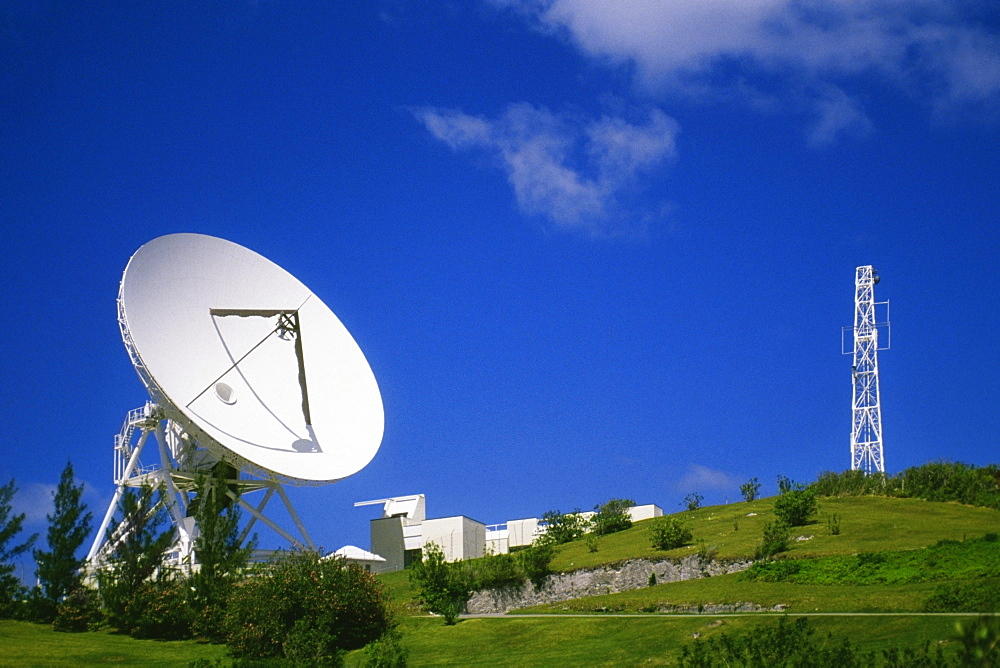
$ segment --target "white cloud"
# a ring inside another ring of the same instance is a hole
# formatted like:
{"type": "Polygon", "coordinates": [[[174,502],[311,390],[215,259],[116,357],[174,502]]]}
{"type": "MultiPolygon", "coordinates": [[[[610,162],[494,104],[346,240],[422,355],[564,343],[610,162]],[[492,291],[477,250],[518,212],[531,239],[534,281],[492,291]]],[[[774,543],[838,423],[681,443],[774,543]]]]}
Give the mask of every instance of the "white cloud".
{"type": "MultiPolygon", "coordinates": [[[[54,499],[57,488],[56,484],[28,482],[23,484],[17,483],[18,490],[13,499],[12,510],[14,514],[25,513],[24,526],[25,536],[37,532],[41,533],[40,540],[44,542],[44,532],[48,525],[47,515],[54,513],[54,499]]],[[[74,484],[83,486],[83,492],[82,501],[93,516],[103,515],[110,496],[102,498],[93,485],[77,479],[74,484]]],[[[92,519],[92,525],[96,522],[92,519]]]]}
{"type": "Polygon", "coordinates": [[[54,496],[56,489],[56,485],[39,483],[28,483],[19,485],[12,504],[14,514],[25,513],[24,528],[29,534],[38,530],[38,527],[44,527],[47,522],[46,516],[54,511],[54,496]]]}
{"type": "Polygon", "coordinates": [[[434,136],[455,150],[481,149],[497,157],[513,188],[519,207],[526,213],[546,217],[558,227],[584,229],[595,234],[607,232],[625,212],[619,199],[625,189],[636,182],[637,177],[675,155],[676,122],[658,110],[650,111],[642,123],[636,124],[619,117],[605,116],[595,120],[555,114],[544,108],[522,103],[511,105],[496,119],[468,115],[460,111],[425,108],[415,110],[414,114],[434,136]]]}
{"type": "Polygon", "coordinates": [[[515,8],[542,30],[563,34],[584,53],[603,61],[633,66],[638,81],[647,88],[674,90],[696,95],[707,94],[767,96],[772,88],[795,91],[811,91],[818,121],[810,140],[816,143],[849,130],[865,131],[871,127],[850,91],[852,81],[874,75],[878,81],[891,83],[915,98],[932,100],[936,105],[996,100],[1000,93],[1000,36],[996,31],[997,5],[995,0],[631,0],[608,2],[604,0],[493,0],[496,5],[515,8]],[[836,101],[829,96],[830,87],[838,87],[843,93],[836,101]]]}
{"type": "Polygon", "coordinates": [[[833,144],[840,135],[845,134],[865,135],[871,132],[874,126],[857,101],[838,88],[832,87],[815,101],[816,120],[807,135],[807,139],[810,145],[818,147],[833,144]]]}
{"type": "Polygon", "coordinates": [[[689,464],[685,473],[675,485],[676,489],[681,492],[727,492],[732,493],[739,488],[740,483],[733,477],[722,471],[713,469],[697,464],[689,464]]]}

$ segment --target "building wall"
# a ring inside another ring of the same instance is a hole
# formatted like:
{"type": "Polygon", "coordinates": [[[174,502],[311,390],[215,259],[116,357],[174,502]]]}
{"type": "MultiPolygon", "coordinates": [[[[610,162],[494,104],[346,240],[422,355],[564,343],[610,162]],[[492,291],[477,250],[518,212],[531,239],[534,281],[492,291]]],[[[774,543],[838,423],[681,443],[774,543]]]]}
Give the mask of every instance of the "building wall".
{"type": "MultiPolygon", "coordinates": [[[[385,517],[371,521],[371,551],[385,558],[386,562],[373,565],[373,572],[391,572],[401,570],[406,566],[408,554],[412,558],[415,550],[422,549],[429,541],[440,545],[447,561],[453,561],[483,557],[487,551],[494,553],[507,553],[514,548],[529,546],[545,529],[539,526],[538,517],[509,521],[503,525],[491,525],[494,529],[487,533],[486,525],[465,516],[456,516],[425,520],[421,522],[405,517],[385,517]]],[[[634,522],[662,516],[663,510],[654,504],[630,507],[628,512],[634,522]]],[[[420,496],[419,508],[414,509],[423,516],[423,495],[420,496]]],[[[586,517],[593,516],[592,512],[580,513],[586,517]]]]}
{"type": "Polygon", "coordinates": [[[423,522],[422,527],[422,545],[433,542],[442,547],[446,561],[455,561],[465,559],[477,558],[483,556],[486,540],[486,530],[484,524],[463,516],[431,519],[423,522]]]}
{"type": "Polygon", "coordinates": [[[662,516],[663,512],[661,508],[654,504],[645,504],[647,505],[635,506],[628,509],[628,512],[633,522],[649,519],[662,516]]]}
{"type": "Polygon", "coordinates": [[[372,520],[370,525],[371,541],[371,551],[387,560],[372,567],[374,572],[379,573],[396,571],[404,569],[404,538],[403,527],[404,517],[390,517],[372,520]]]}

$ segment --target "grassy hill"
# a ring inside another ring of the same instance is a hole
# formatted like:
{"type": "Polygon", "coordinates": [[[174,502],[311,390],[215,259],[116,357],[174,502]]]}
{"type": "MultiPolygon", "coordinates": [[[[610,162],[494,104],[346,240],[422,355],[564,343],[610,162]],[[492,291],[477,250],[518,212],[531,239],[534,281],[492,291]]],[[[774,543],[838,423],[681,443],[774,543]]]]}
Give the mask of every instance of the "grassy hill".
{"type": "MultiPolygon", "coordinates": [[[[522,610],[500,618],[464,620],[450,628],[439,619],[413,616],[403,619],[404,643],[411,651],[411,665],[498,665],[545,666],[562,663],[581,665],[676,665],[678,648],[698,637],[705,639],[776,623],[779,614],[682,616],[655,613],[673,607],[696,608],[713,603],[751,603],[767,608],[782,604],[788,614],[837,613],[809,620],[817,635],[849,638],[860,650],[879,652],[891,647],[916,647],[927,641],[953,654],[957,649],[954,625],[961,617],[919,615],[941,585],[1000,586],[1000,577],[985,577],[999,568],[1000,543],[982,540],[1000,529],[1000,511],[951,503],[884,497],[821,498],[815,522],[794,530],[791,548],[774,563],[815,566],[821,574],[767,582],[741,573],[653,586],[622,593],[584,598],[522,610]],[[866,585],[857,582],[865,573],[877,580],[866,585]],[[876,567],[893,574],[885,577],[870,575],[876,567]],[[839,580],[828,575],[830,571],[849,574],[839,580]],[[830,530],[834,515],[839,525],[839,534],[830,530]],[[949,541],[966,542],[956,548],[949,541]],[[891,616],[863,616],[883,612],[891,616]]],[[[774,497],[751,502],[701,508],[676,514],[691,525],[694,538],[691,545],[668,551],[653,550],[648,537],[649,521],[639,522],[629,530],[601,538],[595,553],[581,540],[557,547],[551,567],[559,572],[620,563],[630,559],[678,559],[697,552],[714,553],[716,559],[741,560],[752,558],[766,523],[773,520],[774,497]]],[[[404,611],[418,612],[405,572],[379,576],[404,611]]]]}
{"type": "MultiPolygon", "coordinates": [[[[804,559],[925,548],[943,540],[963,541],[1000,530],[1000,511],[957,504],[882,497],[849,497],[823,498],[814,523],[794,529],[791,549],[782,555],[782,559],[804,559]],[[840,533],[832,535],[829,522],[836,515],[840,533]]],[[[721,560],[751,559],[767,522],[774,520],[773,507],[775,496],[750,502],[708,507],[676,514],[691,525],[694,539],[690,545],[669,551],[653,550],[648,537],[650,520],[637,523],[629,530],[600,538],[597,552],[590,552],[583,539],[557,547],[551,566],[554,571],[562,572],[615,564],[631,559],[679,559],[703,550],[721,560]]],[[[849,589],[823,603],[832,590],[822,589],[815,592],[764,583],[739,583],[739,574],[706,580],[659,585],[652,589],[667,601],[682,605],[727,602],[751,602],[768,607],[782,603],[809,610],[827,609],[831,611],[870,610],[870,591],[864,590],[864,597],[849,589]],[[720,590],[733,593],[732,597],[720,597],[720,590]],[[808,607],[815,598],[818,604],[808,607]]],[[[657,601],[649,589],[640,592],[589,598],[532,610],[549,612],[647,609],[657,601]]],[[[898,601],[884,610],[916,610],[936,585],[928,584],[885,589],[886,601],[898,601]]],[[[399,572],[378,576],[393,598],[409,613],[418,613],[407,574],[399,572]]]]}
{"type": "MultiPolygon", "coordinates": [[[[1000,542],[983,538],[1000,530],[1000,511],[957,504],[884,497],[821,498],[815,522],[795,530],[790,550],[757,575],[744,573],[653,586],[618,594],[578,599],[501,617],[462,620],[453,627],[420,612],[413,601],[414,593],[405,571],[378,577],[398,605],[404,647],[410,650],[410,666],[663,666],[676,665],[680,648],[725,634],[745,633],[776,625],[782,614],[770,613],[744,616],[656,614],[672,606],[693,607],[714,603],[752,603],[766,607],[782,604],[790,616],[823,613],[840,614],[809,618],[816,638],[848,638],[860,650],[878,652],[891,647],[916,647],[927,641],[952,656],[959,650],[953,624],[976,616],[930,616],[917,614],[940,587],[966,584],[979,590],[1000,584],[995,572],[1000,556],[1000,542]],[[833,534],[828,520],[837,515],[840,533],[833,534]],[[890,616],[861,616],[889,612],[890,616]]],[[[559,572],[642,559],[680,558],[702,550],[719,559],[749,559],[761,537],[764,524],[773,519],[774,497],[751,502],[709,507],[677,514],[692,525],[693,544],[671,551],[653,550],[648,539],[649,522],[639,522],[629,530],[601,538],[594,553],[581,540],[558,547],[551,566],[559,572]]],[[[6,642],[0,665],[185,665],[199,658],[213,665],[229,665],[224,646],[179,642],[144,641],[107,633],[60,634],[40,625],[0,621],[0,635],[6,642]]],[[[348,666],[364,665],[363,651],[349,654],[348,666]]]]}

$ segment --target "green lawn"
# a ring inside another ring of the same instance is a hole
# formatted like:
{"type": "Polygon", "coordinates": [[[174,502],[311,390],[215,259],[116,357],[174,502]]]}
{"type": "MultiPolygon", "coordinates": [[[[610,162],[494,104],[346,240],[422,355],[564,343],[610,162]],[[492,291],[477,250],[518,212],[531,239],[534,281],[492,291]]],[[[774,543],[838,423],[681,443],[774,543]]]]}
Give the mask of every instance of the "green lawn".
{"type": "MultiPolygon", "coordinates": [[[[813,524],[793,529],[791,550],[784,556],[795,558],[921,548],[945,539],[960,540],[981,536],[1000,529],[1000,511],[951,503],[937,503],[920,500],[876,497],[823,498],[813,524]],[[835,514],[839,519],[841,534],[832,536],[826,520],[835,514]],[[799,536],[812,538],[802,541],[793,540],[799,536]]],[[[649,543],[649,520],[637,523],[629,530],[600,538],[597,552],[591,553],[582,540],[560,546],[552,563],[553,570],[566,571],[612,563],[634,558],[681,558],[696,552],[703,546],[715,549],[717,559],[750,559],[761,539],[764,524],[774,520],[773,505],[776,496],[751,502],[708,507],[675,514],[690,523],[694,538],[692,545],[669,551],[654,550],[649,543]]]]}
{"type": "MultiPolygon", "coordinates": [[[[761,624],[777,624],[777,617],[725,617],[709,616],[698,618],[649,615],[641,618],[612,617],[593,618],[564,616],[543,618],[509,617],[461,620],[456,626],[445,626],[439,618],[409,617],[402,621],[403,645],[410,650],[409,666],[518,666],[524,668],[539,666],[674,666],[682,644],[692,642],[695,632],[704,640],[725,632],[742,632],[761,624]]],[[[847,637],[864,652],[877,651],[890,647],[918,646],[924,641],[945,642],[946,651],[955,651],[955,644],[947,641],[953,636],[955,617],[821,617],[808,620],[820,639],[831,633],[837,638],[847,637]]],[[[349,656],[348,666],[362,665],[363,651],[349,656]]]]}
{"type": "Polygon", "coordinates": [[[0,666],[82,666],[101,665],[182,667],[198,659],[215,660],[226,656],[226,647],[222,645],[203,644],[193,641],[163,641],[137,640],[125,635],[104,632],[84,633],[59,633],[52,631],[51,626],[4,620],[0,620],[0,636],[3,646],[0,656],[0,666]]]}
{"type": "Polygon", "coordinates": [[[936,587],[936,583],[866,586],[794,584],[785,582],[770,583],[741,581],[739,573],[710,578],[664,584],[626,592],[584,598],[525,609],[512,613],[586,613],[606,611],[631,613],[648,612],[671,606],[688,607],[711,604],[730,604],[751,603],[767,608],[782,604],[787,612],[920,612],[923,608],[924,602],[936,587]]]}
{"type": "MultiPolygon", "coordinates": [[[[706,615],[697,618],[645,613],[638,617],[580,616],[594,610],[640,612],[668,605],[693,606],[710,603],[753,603],[767,607],[783,604],[790,614],[814,612],[917,611],[939,582],[861,585],[747,581],[736,574],[648,587],[629,592],[542,606],[538,611],[568,613],[538,618],[514,615],[499,618],[467,619],[450,628],[439,618],[415,615],[414,594],[405,571],[378,577],[398,606],[404,638],[412,666],[675,665],[680,646],[693,641],[693,633],[706,639],[723,632],[737,632],[776,622],[777,613],[738,617],[706,615]]],[[[822,498],[818,521],[793,533],[813,538],[793,543],[785,558],[806,559],[891,550],[915,550],[946,540],[977,538],[1000,528],[1000,511],[907,499],[853,498],[822,498]],[[840,519],[841,534],[831,536],[825,517],[836,513],[840,519]]],[[[48,626],[0,620],[0,637],[4,642],[0,666],[59,666],[100,665],[183,666],[196,659],[225,660],[226,647],[187,641],[143,641],[112,633],[56,634],[48,626]]],[[[552,567],[564,571],[639,558],[678,558],[696,552],[702,543],[722,559],[748,558],[760,539],[764,523],[773,519],[773,497],[753,502],[705,508],[678,514],[691,522],[696,544],[667,552],[650,548],[647,521],[629,530],[600,539],[598,552],[590,553],[582,540],[558,547],[552,567]]],[[[809,618],[817,634],[848,638],[865,651],[877,651],[892,646],[917,646],[924,641],[947,642],[953,633],[955,617],[906,615],[890,617],[837,616],[809,618]]],[[[352,652],[348,665],[362,665],[364,652],[352,652]]]]}
{"type": "MultiPolygon", "coordinates": [[[[936,503],[919,500],[875,497],[847,497],[843,498],[821,498],[818,519],[811,525],[796,528],[792,536],[813,536],[808,540],[794,542],[783,558],[801,559],[893,550],[916,550],[942,541],[981,537],[1000,528],[1000,511],[949,503],[936,503]],[[840,521],[840,534],[832,536],[825,518],[836,514],[840,521]]],[[[919,611],[934,585],[881,586],[876,590],[864,587],[811,587],[781,583],[739,582],[737,576],[725,576],[584,599],[544,608],[550,611],[591,611],[598,608],[636,610],[663,602],[685,605],[749,602],[767,606],[784,603],[794,610],[819,610],[838,611],[884,610],[919,611]]],[[[654,550],[648,541],[649,521],[639,522],[629,530],[601,538],[597,552],[590,552],[582,540],[557,547],[552,570],[565,571],[618,563],[631,558],[677,559],[697,552],[703,545],[715,550],[717,559],[749,559],[760,539],[764,524],[773,519],[773,497],[752,502],[710,507],[676,514],[691,523],[695,544],[671,551],[654,550]]],[[[406,571],[380,575],[379,579],[405,614],[418,612],[406,571]]]]}

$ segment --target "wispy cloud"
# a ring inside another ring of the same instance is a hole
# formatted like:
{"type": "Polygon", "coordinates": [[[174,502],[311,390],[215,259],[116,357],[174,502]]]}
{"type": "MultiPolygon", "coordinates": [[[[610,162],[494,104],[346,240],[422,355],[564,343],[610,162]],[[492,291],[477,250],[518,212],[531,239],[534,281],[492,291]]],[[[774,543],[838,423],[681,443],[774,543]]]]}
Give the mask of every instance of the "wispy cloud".
{"type": "Polygon", "coordinates": [[[686,471],[674,486],[677,491],[684,493],[699,492],[724,492],[734,494],[740,484],[734,477],[722,471],[697,464],[689,464],[686,471]]]}
{"type": "Polygon", "coordinates": [[[584,53],[610,64],[630,64],[639,83],[648,88],[681,91],[691,94],[745,95],[754,99],[771,96],[777,90],[791,91],[793,99],[808,91],[816,121],[809,140],[820,145],[845,132],[871,130],[855,91],[855,83],[869,76],[937,106],[997,100],[1000,95],[1000,36],[997,31],[997,5],[995,0],[636,0],[618,3],[600,0],[492,0],[494,4],[519,11],[541,30],[564,35],[584,53]]]}
{"type": "MultiPolygon", "coordinates": [[[[36,532],[42,533],[44,542],[44,530],[48,524],[47,515],[54,513],[54,499],[57,488],[55,484],[29,482],[24,484],[18,483],[18,490],[13,500],[12,507],[14,514],[25,514],[24,529],[28,534],[36,532]]],[[[75,485],[83,485],[83,492],[82,501],[93,516],[102,515],[106,508],[110,495],[102,496],[93,485],[76,479],[75,485]]]]}
{"type": "Polygon", "coordinates": [[[54,496],[56,489],[56,484],[27,483],[18,485],[18,489],[13,502],[13,510],[15,514],[25,513],[24,526],[27,531],[30,527],[29,534],[46,525],[46,516],[54,511],[54,496]]]}
{"type": "Polygon", "coordinates": [[[675,156],[675,139],[679,129],[675,121],[659,110],[651,110],[640,122],[634,123],[621,117],[582,118],[568,114],[559,115],[541,107],[520,103],[511,105],[498,117],[490,119],[454,110],[423,108],[414,110],[415,115],[435,137],[456,150],[482,149],[497,158],[514,190],[519,208],[526,213],[545,217],[559,228],[583,229],[593,234],[609,233],[631,213],[621,198],[625,190],[634,184],[642,173],[675,156]]]}

